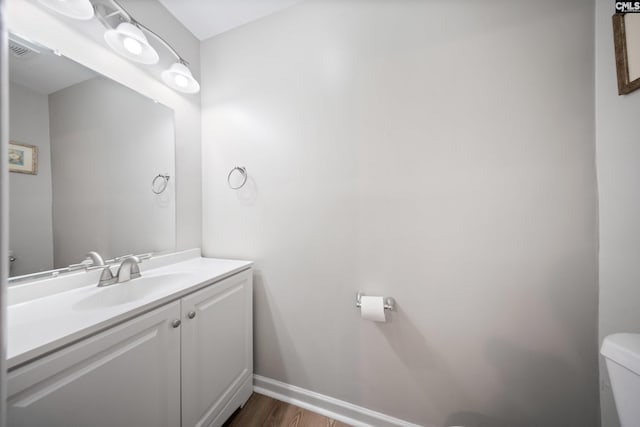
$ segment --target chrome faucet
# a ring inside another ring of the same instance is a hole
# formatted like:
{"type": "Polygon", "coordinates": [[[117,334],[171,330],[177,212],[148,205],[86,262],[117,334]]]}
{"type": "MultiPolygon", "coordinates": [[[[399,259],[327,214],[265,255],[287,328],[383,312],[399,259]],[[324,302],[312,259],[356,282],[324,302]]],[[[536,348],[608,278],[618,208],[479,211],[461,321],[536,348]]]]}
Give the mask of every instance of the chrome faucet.
{"type": "Polygon", "coordinates": [[[140,260],[138,257],[131,255],[133,256],[128,256],[123,259],[119,268],[116,275],[118,283],[125,282],[137,278],[141,276],[139,266],[140,260]]]}
{"type": "Polygon", "coordinates": [[[94,251],[91,251],[86,254],[86,259],[91,261],[90,265],[85,264],[86,261],[77,265],[79,266],[84,264],[84,267],[87,271],[97,269],[102,269],[99,282],[97,287],[102,287],[110,285],[117,283],[117,279],[113,275],[109,265],[105,264],[104,260],[98,252],[94,251]]]}
{"type": "Polygon", "coordinates": [[[106,264],[105,263],[102,257],[98,252],[94,251],[91,251],[86,254],[86,257],[92,261],[92,265],[95,266],[103,266],[106,264]]]}

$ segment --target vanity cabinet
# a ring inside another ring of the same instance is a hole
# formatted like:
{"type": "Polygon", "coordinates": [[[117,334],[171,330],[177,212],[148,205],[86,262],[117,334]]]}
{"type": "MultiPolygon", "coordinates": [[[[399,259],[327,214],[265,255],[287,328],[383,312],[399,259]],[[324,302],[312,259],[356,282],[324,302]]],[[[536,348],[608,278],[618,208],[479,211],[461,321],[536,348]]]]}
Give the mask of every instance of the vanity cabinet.
{"type": "Polygon", "coordinates": [[[253,389],[252,291],[250,274],[238,274],[215,286],[209,287],[185,297],[181,301],[183,319],[182,330],[182,427],[207,426],[219,426],[242,404],[249,398],[253,389]]]}
{"type": "Polygon", "coordinates": [[[8,427],[34,427],[38,426],[57,427],[75,426],[79,427],[148,426],[176,427],[180,421],[180,329],[171,327],[172,320],[180,318],[180,302],[176,301],[167,305],[37,360],[8,374],[8,427]]]}
{"type": "Polygon", "coordinates": [[[13,427],[171,427],[220,426],[252,394],[252,270],[246,270],[54,352],[8,372],[8,426],[13,427]]]}

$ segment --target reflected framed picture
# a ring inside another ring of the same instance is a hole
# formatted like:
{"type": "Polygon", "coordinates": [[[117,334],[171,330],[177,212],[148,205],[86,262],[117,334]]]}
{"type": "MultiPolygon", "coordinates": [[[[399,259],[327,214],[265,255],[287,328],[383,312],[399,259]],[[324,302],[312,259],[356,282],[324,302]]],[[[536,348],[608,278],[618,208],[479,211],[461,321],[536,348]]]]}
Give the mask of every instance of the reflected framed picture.
{"type": "Polygon", "coordinates": [[[614,40],[618,86],[618,95],[626,95],[640,88],[640,13],[618,13],[612,16],[613,24],[614,40]]]}
{"type": "Polygon", "coordinates": [[[38,151],[37,146],[19,143],[14,141],[10,141],[8,151],[9,171],[13,172],[37,175],[37,155],[38,151]]]}

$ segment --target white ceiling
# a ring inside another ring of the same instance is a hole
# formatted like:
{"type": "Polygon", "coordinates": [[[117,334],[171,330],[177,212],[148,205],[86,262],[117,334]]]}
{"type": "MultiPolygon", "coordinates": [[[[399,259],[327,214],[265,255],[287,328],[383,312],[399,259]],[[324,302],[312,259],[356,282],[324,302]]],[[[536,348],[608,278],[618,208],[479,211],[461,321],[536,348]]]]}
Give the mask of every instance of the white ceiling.
{"type": "Polygon", "coordinates": [[[293,5],[302,0],[159,0],[163,5],[188,29],[201,41],[231,29],[256,20],[293,5]]]}

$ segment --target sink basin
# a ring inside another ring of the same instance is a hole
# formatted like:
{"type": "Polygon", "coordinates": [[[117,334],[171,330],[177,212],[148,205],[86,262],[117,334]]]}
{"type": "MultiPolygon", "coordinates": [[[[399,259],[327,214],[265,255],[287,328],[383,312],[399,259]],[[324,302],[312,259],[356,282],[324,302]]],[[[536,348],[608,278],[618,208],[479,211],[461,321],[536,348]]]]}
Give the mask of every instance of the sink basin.
{"type": "Polygon", "coordinates": [[[145,276],[125,282],[112,285],[100,288],[96,286],[90,295],[80,300],[72,306],[78,310],[88,310],[111,307],[130,303],[142,299],[146,297],[166,290],[188,278],[191,273],[168,273],[159,275],[145,276]]]}

